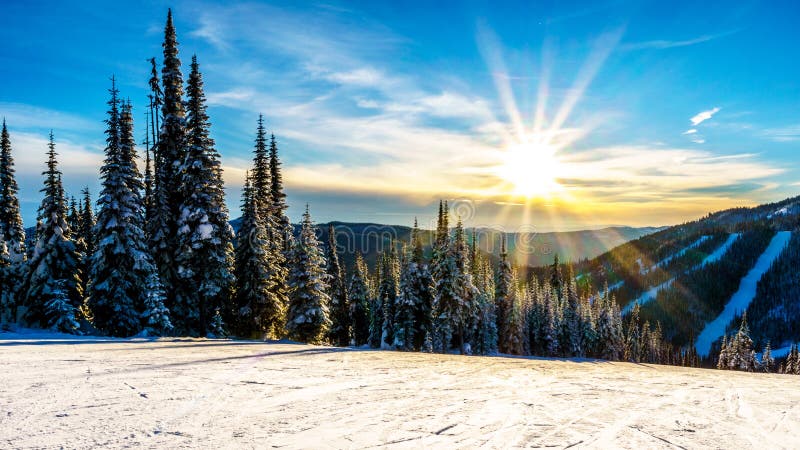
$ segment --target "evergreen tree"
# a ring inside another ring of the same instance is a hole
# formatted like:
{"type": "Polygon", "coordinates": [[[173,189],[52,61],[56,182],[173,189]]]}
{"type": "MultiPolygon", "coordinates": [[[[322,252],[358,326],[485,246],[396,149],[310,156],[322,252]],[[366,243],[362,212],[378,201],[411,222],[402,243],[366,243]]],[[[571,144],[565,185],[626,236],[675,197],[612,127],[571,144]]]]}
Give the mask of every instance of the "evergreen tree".
{"type": "Polygon", "coordinates": [[[774,359],[772,356],[771,347],[769,341],[768,341],[763,351],[761,359],[761,366],[763,370],[767,373],[772,372],[774,364],[774,359]]]}
{"type": "Polygon", "coordinates": [[[334,345],[341,346],[345,346],[349,345],[350,339],[350,316],[347,287],[344,270],[340,265],[337,249],[336,231],[334,225],[329,223],[327,253],[326,257],[329,280],[330,314],[331,326],[329,330],[329,341],[334,345]]]}
{"type": "Polygon", "coordinates": [[[267,233],[263,226],[250,176],[248,174],[243,191],[243,210],[242,221],[236,241],[235,260],[237,317],[235,322],[238,323],[237,331],[244,336],[266,336],[277,337],[281,335],[286,305],[277,300],[270,285],[272,281],[269,269],[270,261],[268,251],[267,233]]]}
{"type": "Polygon", "coordinates": [[[466,326],[473,318],[476,310],[474,303],[477,292],[469,272],[467,248],[462,224],[459,219],[452,243],[447,248],[440,271],[440,277],[436,282],[436,297],[434,303],[434,325],[437,329],[436,336],[439,349],[444,352],[449,346],[450,339],[454,337],[461,353],[465,353],[466,326]]]}
{"type": "Polygon", "coordinates": [[[19,289],[24,279],[26,267],[26,258],[25,232],[20,214],[18,196],[18,186],[16,181],[10,136],[4,119],[0,136],[0,241],[5,247],[6,260],[3,278],[5,283],[0,286],[3,292],[1,301],[5,308],[7,320],[13,323],[16,319],[16,308],[21,299],[19,289]]]}
{"type": "Polygon", "coordinates": [[[523,307],[524,298],[525,294],[524,290],[514,287],[513,289],[514,293],[510,303],[508,312],[506,316],[505,333],[503,346],[506,350],[506,354],[517,355],[523,355],[525,351],[524,339],[525,329],[523,307]]]}
{"type": "Polygon", "coordinates": [[[501,237],[500,263],[498,267],[495,285],[495,301],[496,307],[497,327],[499,338],[499,352],[508,354],[508,350],[505,346],[509,341],[507,326],[509,313],[515,293],[515,288],[512,282],[512,269],[508,258],[506,242],[506,236],[504,233],[501,237]]]}
{"type": "Polygon", "coordinates": [[[36,243],[28,267],[28,272],[23,287],[26,309],[25,322],[43,327],[56,327],[62,331],[72,331],[77,328],[77,314],[82,302],[83,293],[79,290],[81,277],[78,267],[79,255],[74,244],[69,238],[69,230],[66,221],[67,212],[60,172],[57,163],[54,138],[51,131],[48,154],[47,170],[42,173],[45,177],[44,186],[41,191],[44,195],[39,211],[36,243]]]}
{"type": "MultiPolygon", "coordinates": [[[[186,123],[183,96],[183,79],[181,71],[181,62],[178,56],[178,43],[170,9],[167,18],[163,48],[162,84],[163,88],[161,115],[163,119],[159,131],[155,155],[154,216],[148,233],[161,280],[167,294],[167,306],[174,314],[175,319],[186,318],[190,320],[197,315],[186,312],[183,305],[176,307],[176,281],[178,265],[174,258],[178,252],[177,233],[177,219],[181,217],[180,204],[184,190],[181,185],[180,169],[187,153],[186,123]]],[[[181,332],[187,327],[179,320],[176,324],[181,332]]]]}
{"type": "Polygon", "coordinates": [[[369,305],[371,296],[368,284],[368,273],[366,265],[360,253],[356,257],[356,263],[349,287],[350,299],[350,313],[351,333],[352,344],[356,346],[362,346],[368,343],[370,332],[370,316],[369,305]]]}
{"type": "Polygon", "coordinates": [[[229,302],[233,280],[233,262],[232,229],[228,222],[228,212],[225,202],[220,157],[209,134],[210,123],[208,118],[202,76],[195,56],[193,56],[187,90],[186,114],[186,135],[188,146],[185,159],[179,169],[180,181],[180,198],[176,240],[178,251],[175,257],[177,268],[175,287],[174,325],[180,330],[192,334],[204,335],[211,330],[211,321],[217,312],[227,311],[231,306],[229,302]]]}
{"type": "Polygon", "coordinates": [[[411,233],[410,245],[405,249],[401,270],[399,291],[394,320],[394,345],[398,348],[409,350],[419,350],[424,346],[426,337],[431,333],[431,311],[433,299],[432,289],[433,281],[428,267],[424,260],[422,244],[419,234],[418,224],[416,218],[411,233]]]}
{"type": "Polygon", "coordinates": [[[159,300],[163,303],[163,289],[158,286],[156,269],[151,257],[144,231],[144,215],[141,195],[142,181],[135,162],[136,155],[130,104],[120,104],[116,87],[112,84],[107,121],[105,159],[101,169],[102,189],[98,202],[99,212],[94,230],[97,246],[91,257],[87,303],[92,313],[94,325],[98,330],[114,336],[128,336],[138,334],[144,326],[152,327],[150,314],[167,314],[159,300]],[[145,312],[158,309],[157,313],[145,312]]]}
{"type": "Polygon", "coordinates": [[[382,314],[381,331],[381,348],[391,348],[394,343],[394,335],[393,337],[395,312],[399,291],[399,264],[396,253],[394,240],[392,240],[389,247],[388,251],[384,251],[381,260],[380,275],[378,287],[378,298],[381,302],[380,310],[382,314]]]}
{"type": "Polygon", "coordinates": [[[326,272],[326,262],[319,242],[315,234],[308,207],[303,216],[300,234],[294,245],[291,257],[291,269],[289,275],[290,299],[288,310],[286,329],[290,338],[301,342],[316,343],[321,342],[330,324],[328,316],[328,305],[330,300],[328,294],[328,276],[326,272]]]}
{"type": "Polygon", "coordinates": [[[639,317],[640,306],[637,302],[632,309],[629,320],[627,331],[625,337],[625,348],[623,358],[629,362],[641,362],[642,344],[642,330],[639,317]]]}
{"type": "Polygon", "coordinates": [[[0,136],[0,240],[6,243],[11,263],[18,264],[25,261],[26,252],[25,247],[25,233],[19,209],[18,192],[18,187],[15,176],[14,162],[9,133],[4,119],[0,136]]]}
{"type": "MultiPolygon", "coordinates": [[[[88,187],[85,187],[82,191],[82,202],[80,210],[80,228],[77,233],[83,241],[86,249],[87,260],[93,255],[96,249],[96,239],[94,236],[93,231],[96,224],[96,219],[92,205],[91,195],[88,187]]],[[[88,273],[88,267],[87,270],[83,273],[88,273]]]]}
{"type": "Polygon", "coordinates": [[[287,254],[292,247],[292,226],[286,214],[287,206],[285,200],[286,196],[283,189],[283,184],[277,145],[276,139],[273,133],[271,137],[269,153],[270,187],[270,196],[273,221],[279,238],[283,243],[284,254],[287,254]]]}
{"type": "Polygon", "coordinates": [[[0,327],[10,323],[15,322],[12,311],[15,304],[15,300],[13,295],[15,287],[11,279],[10,274],[11,262],[5,241],[0,238],[0,327]]]}

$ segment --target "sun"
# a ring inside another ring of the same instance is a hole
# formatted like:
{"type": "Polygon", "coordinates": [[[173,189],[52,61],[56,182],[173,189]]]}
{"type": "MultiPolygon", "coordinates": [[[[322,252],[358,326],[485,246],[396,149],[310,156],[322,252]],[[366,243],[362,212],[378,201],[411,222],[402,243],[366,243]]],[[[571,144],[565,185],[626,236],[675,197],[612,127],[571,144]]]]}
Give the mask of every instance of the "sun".
{"type": "Polygon", "coordinates": [[[562,186],[557,181],[562,172],[562,166],[556,155],[556,149],[545,143],[524,143],[510,146],[502,152],[503,163],[498,167],[498,175],[512,186],[513,194],[529,198],[544,197],[549,197],[556,192],[561,190],[562,186]]]}

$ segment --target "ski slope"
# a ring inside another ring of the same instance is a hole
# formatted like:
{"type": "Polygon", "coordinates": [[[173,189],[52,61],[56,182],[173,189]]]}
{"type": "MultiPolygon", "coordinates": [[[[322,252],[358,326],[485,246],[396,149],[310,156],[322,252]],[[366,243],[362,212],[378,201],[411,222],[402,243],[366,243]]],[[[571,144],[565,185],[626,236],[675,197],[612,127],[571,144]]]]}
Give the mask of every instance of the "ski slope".
{"type": "MultiPolygon", "coordinates": [[[[642,305],[656,299],[659,291],[670,287],[674,281],[674,277],[658,285],[649,289],[633,301],[627,304],[622,310],[622,314],[626,314],[630,312],[636,303],[642,305]]],[[[702,262],[696,266],[691,269],[695,270],[713,262],[717,261],[725,254],[732,244],[740,235],[739,233],[731,233],[724,243],[711,254],[704,258],[702,262]]],[[[683,254],[689,249],[695,247],[704,241],[703,237],[707,239],[707,236],[704,236],[693,244],[677,253],[683,254]]]]}
{"type": "Polygon", "coordinates": [[[528,358],[475,357],[346,349],[279,343],[184,339],[152,340],[36,339],[31,336],[0,334],[0,352],[4,365],[0,375],[0,448],[395,448],[507,448],[512,447],[597,448],[795,448],[800,421],[800,393],[795,376],[757,374],[637,364],[528,358]]]}
{"type": "Polygon", "coordinates": [[[677,252],[665,258],[652,266],[650,270],[654,270],[667,264],[674,259],[680,257],[685,254],[689,250],[695,248],[711,237],[707,235],[703,235],[691,244],[677,252]]]}
{"type": "Polygon", "coordinates": [[[707,356],[714,341],[722,337],[725,331],[725,327],[738,315],[745,311],[755,296],[757,284],[765,272],[769,269],[773,262],[787,246],[791,235],[791,231],[781,231],[776,233],[765,250],[756,262],[754,266],[740,282],[739,289],[732,296],[719,316],[711,322],[707,324],[697,339],[695,346],[700,356],[707,356]]]}

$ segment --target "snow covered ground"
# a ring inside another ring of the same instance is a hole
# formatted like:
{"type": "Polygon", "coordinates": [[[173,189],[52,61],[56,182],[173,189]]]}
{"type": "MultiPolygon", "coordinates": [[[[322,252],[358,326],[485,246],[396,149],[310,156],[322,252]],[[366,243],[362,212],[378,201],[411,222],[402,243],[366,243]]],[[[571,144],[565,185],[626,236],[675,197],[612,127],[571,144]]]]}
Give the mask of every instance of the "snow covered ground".
{"type": "Polygon", "coordinates": [[[372,447],[497,448],[518,447],[633,448],[787,448],[800,446],[800,396],[797,377],[608,362],[460,356],[342,349],[294,344],[181,339],[137,340],[77,339],[0,333],[0,448],[90,448],[94,447],[201,448],[365,448],[372,447]]]}
{"type": "Polygon", "coordinates": [[[791,231],[780,231],[773,237],[768,246],[745,277],[740,281],[739,289],[734,293],[722,312],[716,319],[706,325],[696,341],[695,347],[701,356],[706,356],[710,351],[712,343],[723,336],[726,326],[733,320],[735,316],[745,311],[755,296],[757,284],[765,272],[769,269],[773,262],[787,246],[791,236],[791,231]]]}

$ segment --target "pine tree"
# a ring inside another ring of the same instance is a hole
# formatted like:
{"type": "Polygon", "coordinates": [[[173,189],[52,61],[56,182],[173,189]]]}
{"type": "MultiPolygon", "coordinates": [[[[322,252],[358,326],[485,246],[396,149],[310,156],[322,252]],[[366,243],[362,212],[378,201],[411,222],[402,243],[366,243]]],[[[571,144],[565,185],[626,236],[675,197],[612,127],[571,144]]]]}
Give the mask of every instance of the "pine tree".
{"type": "Polygon", "coordinates": [[[288,254],[292,246],[292,226],[286,214],[287,206],[285,200],[286,196],[283,189],[283,184],[277,145],[276,139],[273,133],[270,140],[269,159],[270,183],[270,196],[273,221],[280,240],[282,241],[284,254],[288,254]]]}
{"type": "Polygon", "coordinates": [[[522,355],[525,353],[524,338],[525,331],[523,305],[525,292],[517,287],[513,287],[514,293],[510,303],[508,312],[506,316],[505,333],[503,346],[507,354],[516,355],[522,355]]]}
{"type": "Polygon", "coordinates": [[[19,289],[24,279],[26,267],[26,258],[25,233],[20,213],[18,197],[18,187],[15,176],[14,162],[9,133],[4,119],[0,136],[0,240],[6,247],[7,262],[3,277],[4,281],[2,299],[8,322],[16,321],[17,306],[21,300],[19,289]]]}
{"type": "Polygon", "coordinates": [[[44,186],[41,191],[44,195],[39,211],[36,243],[28,267],[28,272],[22,289],[25,294],[25,322],[43,327],[57,327],[62,331],[73,331],[77,326],[77,314],[82,302],[83,293],[79,290],[81,275],[78,268],[79,255],[74,244],[69,238],[69,230],[66,221],[66,205],[60,171],[57,163],[54,138],[51,131],[48,154],[47,170],[42,173],[45,177],[44,186]]]}
{"type": "Polygon", "coordinates": [[[763,351],[761,359],[761,366],[763,370],[767,373],[772,372],[774,365],[774,358],[772,357],[772,353],[771,349],[770,342],[768,341],[763,351]]]}
{"type": "Polygon", "coordinates": [[[433,297],[431,289],[433,282],[428,266],[425,264],[417,220],[415,220],[411,233],[410,242],[403,253],[404,257],[401,266],[400,284],[394,319],[394,343],[395,347],[408,350],[419,350],[424,346],[426,337],[431,331],[431,312],[433,297]]]}
{"type": "Polygon", "coordinates": [[[277,337],[282,334],[285,305],[276,298],[270,285],[272,281],[269,270],[270,262],[268,251],[267,233],[263,226],[250,176],[247,175],[243,192],[243,210],[242,221],[236,241],[235,260],[237,317],[235,322],[238,323],[237,330],[241,335],[248,336],[252,335],[277,337]]]}
{"type": "Polygon", "coordinates": [[[477,290],[472,282],[472,278],[469,272],[467,247],[462,224],[459,219],[452,243],[447,248],[440,272],[440,277],[436,282],[436,297],[434,303],[434,325],[437,329],[435,338],[439,338],[438,347],[443,353],[448,346],[451,337],[455,337],[460,351],[463,355],[466,350],[465,346],[467,329],[467,324],[473,321],[476,309],[474,304],[477,294],[477,290]]]}
{"type": "Polygon", "coordinates": [[[0,238],[0,330],[5,329],[5,325],[15,322],[12,311],[15,304],[14,294],[15,286],[10,276],[11,262],[7,247],[5,242],[0,238]]]}
{"type": "Polygon", "coordinates": [[[185,159],[179,169],[180,202],[178,209],[176,244],[178,250],[175,256],[177,267],[175,285],[174,325],[180,330],[192,334],[204,335],[211,330],[211,320],[217,312],[228,311],[232,306],[229,302],[233,280],[233,262],[232,229],[228,222],[228,212],[225,202],[220,157],[209,134],[210,123],[208,118],[202,76],[195,56],[193,56],[187,90],[186,114],[186,134],[188,146],[185,159]]]}
{"type": "Polygon", "coordinates": [[[169,311],[165,306],[166,294],[153,264],[148,271],[149,272],[145,281],[143,310],[140,315],[143,326],[142,334],[146,336],[161,336],[165,335],[171,331],[173,327],[169,315],[169,311]]]}
{"type": "Polygon", "coordinates": [[[19,209],[18,192],[18,187],[15,176],[14,162],[9,133],[4,119],[0,136],[0,239],[6,243],[10,260],[14,265],[25,261],[26,252],[25,247],[25,233],[19,209]]]}
{"type": "Polygon", "coordinates": [[[356,257],[356,262],[349,286],[350,300],[350,315],[352,344],[356,346],[362,346],[368,343],[370,331],[370,312],[369,307],[370,299],[370,295],[368,283],[368,273],[366,265],[360,253],[356,257]]]}
{"type": "Polygon", "coordinates": [[[158,302],[164,290],[158,286],[156,270],[151,257],[144,231],[144,214],[141,196],[142,181],[135,162],[136,154],[130,103],[120,104],[116,87],[112,84],[107,123],[105,158],[101,173],[103,187],[98,203],[99,211],[94,231],[97,247],[90,259],[90,271],[87,303],[94,319],[94,326],[101,331],[114,336],[130,336],[139,333],[144,326],[151,326],[151,315],[168,314],[158,302]]]}
{"type": "Polygon", "coordinates": [[[508,350],[505,346],[509,340],[507,326],[509,312],[511,308],[515,288],[512,283],[512,269],[508,257],[506,242],[506,236],[504,233],[501,237],[500,261],[497,272],[495,287],[495,301],[496,307],[497,327],[499,338],[499,352],[508,354],[508,350]]]}
{"type": "MultiPolygon", "coordinates": [[[[181,185],[180,169],[187,153],[186,123],[183,96],[183,80],[181,70],[181,62],[178,56],[178,43],[170,9],[167,18],[163,48],[164,59],[162,68],[163,102],[161,109],[162,123],[159,129],[158,141],[155,154],[154,216],[148,233],[161,280],[167,294],[167,306],[174,314],[175,319],[192,316],[181,307],[175,308],[176,296],[176,281],[178,265],[174,258],[178,252],[176,220],[182,216],[179,207],[184,191],[181,185]]],[[[183,332],[186,327],[181,322],[174,324],[183,332]]]]}
{"type": "Polygon", "coordinates": [[[328,236],[328,242],[326,258],[327,264],[327,271],[329,278],[330,315],[331,325],[329,332],[329,341],[334,345],[341,346],[345,346],[349,345],[350,337],[350,315],[347,285],[343,268],[340,266],[337,248],[336,231],[334,225],[329,223],[328,236]]]}
{"type": "Polygon", "coordinates": [[[382,314],[381,331],[381,339],[380,344],[381,348],[391,348],[394,343],[394,320],[399,290],[399,264],[396,253],[394,239],[390,244],[389,249],[384,251],[381,260],[380,275],[378,287],[378,298],[381,302],[380,310],[382,314]]]}
{"type": "Polygon", "coordinates": [[[308,207],[303,216],[300,235],[294,244],[291,256],[291,270],[289,274],[290,299],[286,327],[289,338],[302,342],[317,343],[322,341],[330,324],[328,316],[328,305],[330,301],[328,294],[328,276],[326,272],[326,262],[319,242],[315,234],[308,207]]]}
{"type": "Polygon", "coordinates": [[[642,336],[642,330],[639,317],[640,306],[637,301],[631,312],[625,337],[625,341],[624,360],[631,362],[641,362],[642,336]]]}
{"type": "MultiPolygon", "coordinates": [[[[96,219],[92,205],[91,195],[88,187],[85,187],[82,191],[82,202],[80,210],[80,229],[76,231],[84,242],[86,252],[87,260],[93,255],[96,249],[96,239],[93,233],[94,228],[96,224],[96,219]]],[[[87,270],[83,273],[88,273],[88,267],[87,270]]]]}

